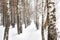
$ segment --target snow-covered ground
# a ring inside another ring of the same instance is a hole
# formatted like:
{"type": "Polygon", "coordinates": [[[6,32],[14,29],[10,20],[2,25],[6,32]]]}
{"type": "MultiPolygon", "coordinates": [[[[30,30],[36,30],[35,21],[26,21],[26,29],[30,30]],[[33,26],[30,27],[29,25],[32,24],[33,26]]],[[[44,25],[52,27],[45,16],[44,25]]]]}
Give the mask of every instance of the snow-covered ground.
{"type": "MultiPolygon", "coordinates": [[[[40,26],[40,30],[37,30],[33,21],[32,21],[31,25],[26,28],[25,30],[24,25],[23,23],[22,27],[23,25],[23,33],[22,33],[18,35],[17,32],[17,27],[16,29],[17,25],[16,24],[15,28],[10,27],[9,34],[9,40],[41,40],[41,28],[40,26]]],[[[2,25],[0,28],[0,40],[3,40],[4,33],[4,29],[2,25]]]]}

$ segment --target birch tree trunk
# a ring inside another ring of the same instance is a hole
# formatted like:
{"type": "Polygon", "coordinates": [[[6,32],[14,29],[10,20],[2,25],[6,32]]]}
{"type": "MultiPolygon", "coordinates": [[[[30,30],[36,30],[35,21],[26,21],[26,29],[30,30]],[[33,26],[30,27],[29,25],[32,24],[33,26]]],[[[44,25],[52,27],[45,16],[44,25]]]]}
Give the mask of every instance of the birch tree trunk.
{"type": "Polygon", "coordinates": [[[29,26],[31,22],[30,17],[30,2],[31,1],[27,0],[27,26],[29,26]]]}
{"type": "Polygon", "coordinates": [[[24,20],[25,28],[29,25],[30,25],[30,17],[29,6],[29,1],[27,0],[25,0],[23,4],[24,6],[24,11],[23,16],[24,20]]]}
{"type": "Polygon", "coordinates": [[[57,36],[56,27],[56,22],[55,9],[55,0],[47,0],[47,2],[48,14],[47,13],[48,17],[48,40],[57,40],[57,36]]]}
{"type": "Polygon", "coordinates": [[[17,29],[18,27],[17,31],[18,29],[18,34],[22,33],[22,15],[23,17],[22,13],[23,15],[22,11],[23,7],[22,4],[22,0],[18,0],[18,4],[17,2],[18,6],[17,11],[18,9],[17,13],[18,11],[17,16],[17,29]]]}
{"type": "Polygon", "coordinates": [[[10,0],[10,5],[11,17],[11,24],[13,28],[14,28],[16,20],[16,3],[17,5],[16,0],[10,0]]]}
{"type": "Polygon", "coordinates": [[[44,27],[45,29],[44,22],[44,17],[45,11],[44,13],[45,2],[46,1],[42,0],[42,40],[45,40],[44,33],[44,27]]]}
{"type": "Polygon", "coordinates": [[[10,21],[9,22],[10,18],[9,20],[9,15],[6,15],[6,24],[4,34],[4,39],[2,40],[8,40],[9,33],[10,21]]]}
{"type": "Polygon", "coordinates": [[[24,4],[25,9],[24,12],[25,10],[24,17],[25,29],[27,26],[27,18],[28,10],[27,12],[28,7],[27,3],[29,2],[26,0],[25,1],[25,6],[24,4]]]}
{"type": "Polygon", "coordinates": [[[4,8],[3,6],[5,13],[4,11],[5,17],[5,27],[4,36],[3,40],[8,40],[9,31],[10,23],[9,15],[8,11],[7,2],[6,0],[3,0],[3,4],[4,8]]]}
{"type": "Polygon", "coordinates": [[[2,8],[3,12],[3,26],[5,26],[6,19],[5,15],[6,17],[7,8],[6,10],[6,5],[5,1],[7,0],[3,1],[5,0],[2,0],[2,4],[3,10],[2,8]]]}
{"type": "Polygon", "coordinates": [[[3,7],[2,4],[2,0],[0,0],[0,8],[1,20],[1,25],[3,25],[3,9],[2,11],[3,7]]]}
{"type": "Polygon", "coordinates": [[[36,18],[35,25],[36,23],[36,28],[39,29],[39,22],[38,11],[38,0],[36,0],[36,12],[35,10],[36,14],[36,18]]]}
{"type": "Polygon", "coordinates": [[[38,1],[40,0],[34,0],[34,9],[32,3],[31,5],[32,9],[29,10],[33,10],[31,12],[32,17],[35,17],[33,18],[35,25],[36,23],[36,28],[39,29],[39,16],[40,12],[39,7],[40,9],[40,3],[38,1]],[[33,13],[32,14],[32,12],[33,12],[33,13]]]}

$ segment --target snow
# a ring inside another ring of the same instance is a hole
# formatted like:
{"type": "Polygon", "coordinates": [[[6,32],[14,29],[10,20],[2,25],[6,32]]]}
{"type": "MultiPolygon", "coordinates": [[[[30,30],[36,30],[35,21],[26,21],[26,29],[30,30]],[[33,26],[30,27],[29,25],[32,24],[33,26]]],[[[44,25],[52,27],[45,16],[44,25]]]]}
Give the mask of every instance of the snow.
{"type": "MultiPolygon", "coordinates": [[[[17,32],[17,27],[16,29],[17,25],[15,25],[15,28],[10,27],[9,32],[9,40],[41,40],[41,26],[39,30],[37,30],[35,25],[33,21],[32,21],[31,25],[26,28],[25,30],[24,25],[23,23],[22,27],[23,25],[23,33],[22,33],[18,35],[17,32]]],[[[4,30],[3,26],[0,26],[0,40],[4,40],[3,39],[4,34],[1,34],[5,31],[4,30]]]]}
{"type": "Polygon", "coordinates": [[[33,21],[32,21],[31,25],[26,28],[25,30],[24,25],[23,23],[23,29],[24,27],[23,31],[24,32],[18,35],[16,29],[17,31],[16,26],[14,29],[10,29],[10,38],[9,36],[10,39],[8,40],[37,40],[41,39],[41,30],[37,30],[35,25],[33,21]]]}
{"type": "MultiPolygon", "coordinates": [[[[60,32],[60,0],[55,0],[56,2],[56,20],[57,18],[56,25],[57,30],[58,28],[57,32],[60,32]]],[[[60,33],[56,34],[58,35],[58,39],[56,40],[60,40],[59,35],[60,37],[60,33]]]]}
{"type": "MultiPolygon", "coordinates": [[[[41,31],[41,23],[40,23],[40,27],[39,30],[37,30],[33,20],[32,21],[31,23],[26,29],[24,24],[22,25],[23,29],[22,27],[23,31],[22,29],[23,32],[21,34],[17,34],[17,25],[15,25],[15,28],[12,28],[12,26],[10,26],[9,33],[9,40],[42,40],[42,38],[41,34],[42,36],[41,31]]],[[[2,26],[0,26],[0,40],[3,40],[4,33],[4,29],[6,29],[2,26]]],[[[47,34],[47,30],[45,30],[46,32],[44,33],[45,35],[46,40],[47,40],[47,34]]],[[[40,21],[38,21],[41,22],[41,18],[40,21]]]]}
{"type": "Polygon", "coordinates": [[[3,40],[4,33],[4,29],[3,26],[0,26],[0,40],[3,40]]]}

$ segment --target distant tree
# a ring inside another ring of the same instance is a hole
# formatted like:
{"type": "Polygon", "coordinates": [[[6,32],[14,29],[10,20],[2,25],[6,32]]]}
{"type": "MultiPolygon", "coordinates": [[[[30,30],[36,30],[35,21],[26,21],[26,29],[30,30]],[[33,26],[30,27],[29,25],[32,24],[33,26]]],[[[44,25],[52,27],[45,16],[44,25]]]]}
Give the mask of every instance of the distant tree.
{"type": "Polygon", "coordinates": [[[24,20],[25,28],[29,25],[30,25],[30,15],[29,8],[29,4],[30,4],[28,0],[25,0],[23,3],[24,11],[23,16],[24,20]]]}
{"type": "Polygon", "coordinates": [[[1,19],[0,20],[1,20],[1,24],[0,25],[4,24],[3,23],[3,12],[2,8],[3,10],[2,4],[2,0],[0,0],[0,15],[1,19]]]}
{"type": "MultiPolygon", "coordinates": [[[[44,14],[46,14],[44,10],[44,6],[45,8],[44,3],[45,4],[44,0],[42,0],[42,40],[45,40],[44,29],[45,31],[44,27],[45,29],[44,21],[44,17],[45,19],[44,14]]],[[[45,10],[46,10],[47,9],[45,9],[45,10]]]]}
{"type": "Polygon", "coordinates": [[[39,29],[39,16],[37,15],[39,15],[41,10],[39,9],[40,5],[39,7],[40,4],[38,4],[39,2],[39,0],[36,0],[36,7],[35,5],[36,9],[35,7],[36,11],[35,10],[36,14],[36,21],[35,19],[36,28],[39,29]],[[39,12],[39,10],[40,10],[40,11],[39,12]]]}
{"type": "Polygon", "coordinates": [[[10,0],[10,5],[11,17],[11,24],[13,28],[15,27],[16,17],[16,3],[17,5],[16,0],[10,0]]]}
{"type": "Polygon", "coordinates": [[[5,17],[6,18],[5,16],[7,15],[5,15],[7,11],[5,1],[7,0],[3,1],[5,0],[2,0],[2,5],[3,9],[2,7],[3,13],[3,26],[5,26],[5,19],[6,21],[5,17]]]}
{"type": "Polygon", "coordinates": [[[9,15],[6,15],[6,22],[4,34],[4,39],[2,40],[8,40],[9,31],[10,23],[9,19],[10,21],[9,16],[9,15]]]}
{"type": "Polygon", "coordinates": [[[22,10],[21,12],[22,8],[21,9],[22,5],[22,0],[17,0],[17,6],[18,4],[17,9],[17,28],[18,34],[22,33],[22,20],[21,15],[22,17],[21,13],[22,15],[22,10]],[[18,8],[18,6],[19,6],[19,7],[18,8]]]}

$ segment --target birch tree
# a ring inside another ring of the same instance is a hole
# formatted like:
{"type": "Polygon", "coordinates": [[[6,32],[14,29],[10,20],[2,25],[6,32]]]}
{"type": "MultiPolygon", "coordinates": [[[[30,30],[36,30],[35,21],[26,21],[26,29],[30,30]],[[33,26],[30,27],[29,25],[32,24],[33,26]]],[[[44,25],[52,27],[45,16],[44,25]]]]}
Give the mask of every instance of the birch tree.
{"type": "Polygon", "coordinates": [[[8,0],[10,1],[10,5],[11,17],[11,24],[13,28],[14,28],[16,20],[16,3],[17,5],[16,0],[8,0]]]}
{"type": "Polygon", "coordinates": [[[47,16],[48,14],[48,40],[57,40],[57,36],[56,27],[56,22],[55,9],[55,0],[47,0],[47,6],[48,10],[47,8],[48,12],[47,16]]]}
{"type": "Polygon", "coordinates": [[[44,0],[42,0],[42,40],[45,40],[44,29],[45,31],[44,19],[45,21],[44,17],[45,18],[46,11],[47,12],[45,8],[47,7],[45,7],[46,1],[44,0]],[[45,9],[45,10],[44,11],[44,9],[45,9]]]}
{"type": "Polygon", "coordinates": [[[27,0],[27,10],[26,8],[27,12],[27,26],[29,26],[31,22],[30,17],[30,2],[31,1],[27,0]]]}
{"type": "Polygon", "coordinates": [[[2,4],[2,0],[0,0],[0,8],[1,20],[1,26],[3,23],[3,9],[2,11],[3,7],[2,4]]]}
{"type": "Polygon", "coordinates": [[[36,18],[35,25],[36,23],[36,28],[39,29],[39,22],[38,11],[38,0],[36,0],[36,12],[35,10],[36,14],[36,18]]]}
{"type": "Polygon", "coordinates": [[[3,2],[3,10],[5,11],[3,11],[5,15],[5,27],[4,36],[3,40],[8,40],[9,31],[10,23],[9,15],[8,11],[7,2],[6,0],[1,1],[3,2]]]}
{"type": "Polygon", "coordinates": [[[27,26],[27,20],[28,22],[27,18],[28,10],[27,11],[28,7],[28,4],[27,6],[28,0],[25,0],[24,3],[24,19],[25,29],[27,26]]]}
{"type": "Polygon", "coordinates": [[[36,13],[35,20],[36,28],[39,29],[39,18],[41,13],[42,15],[42,0],[35,0],[35,15],[36,13]]]}
{"type": "Polygon", "coordinates": [[[23,5],[22,7],[23,3],[22,5],[23,0],[18,0],[18,4],[17,2],[18,6],[18,7],[17,11],[18,9],[17,13],[18,11],[17,16],[17,22],[18,34],[22,33],[22,22],[23,12],[22,14],[23,10],[23,5]]]}
{"type": "Polygon", "coordinates": [[[23,10],[23,20],[25,25],[25,29],[30,23],[30,18],[29,7],[29,1],[28,0],[24,0],[23,2],[22,0],[23,10]]]}
{"type": "Polygon", "coordinates": [[[5,18],[7,10],[6,8],[6,4],[5,1],[7,0],[3,1],[5,0],[2,0],[2,4],[3,10],[2,8],[3,12],[3,26],[5,26],[5,25],[6,20],[5,22],[6,18],[5,20],[6,16],[5,18]],[[4,5],[4,3],[5,3],[5,4],[4,5]],[[5,11],[5,9],[6,9],[6,10],[5,11]]]}

